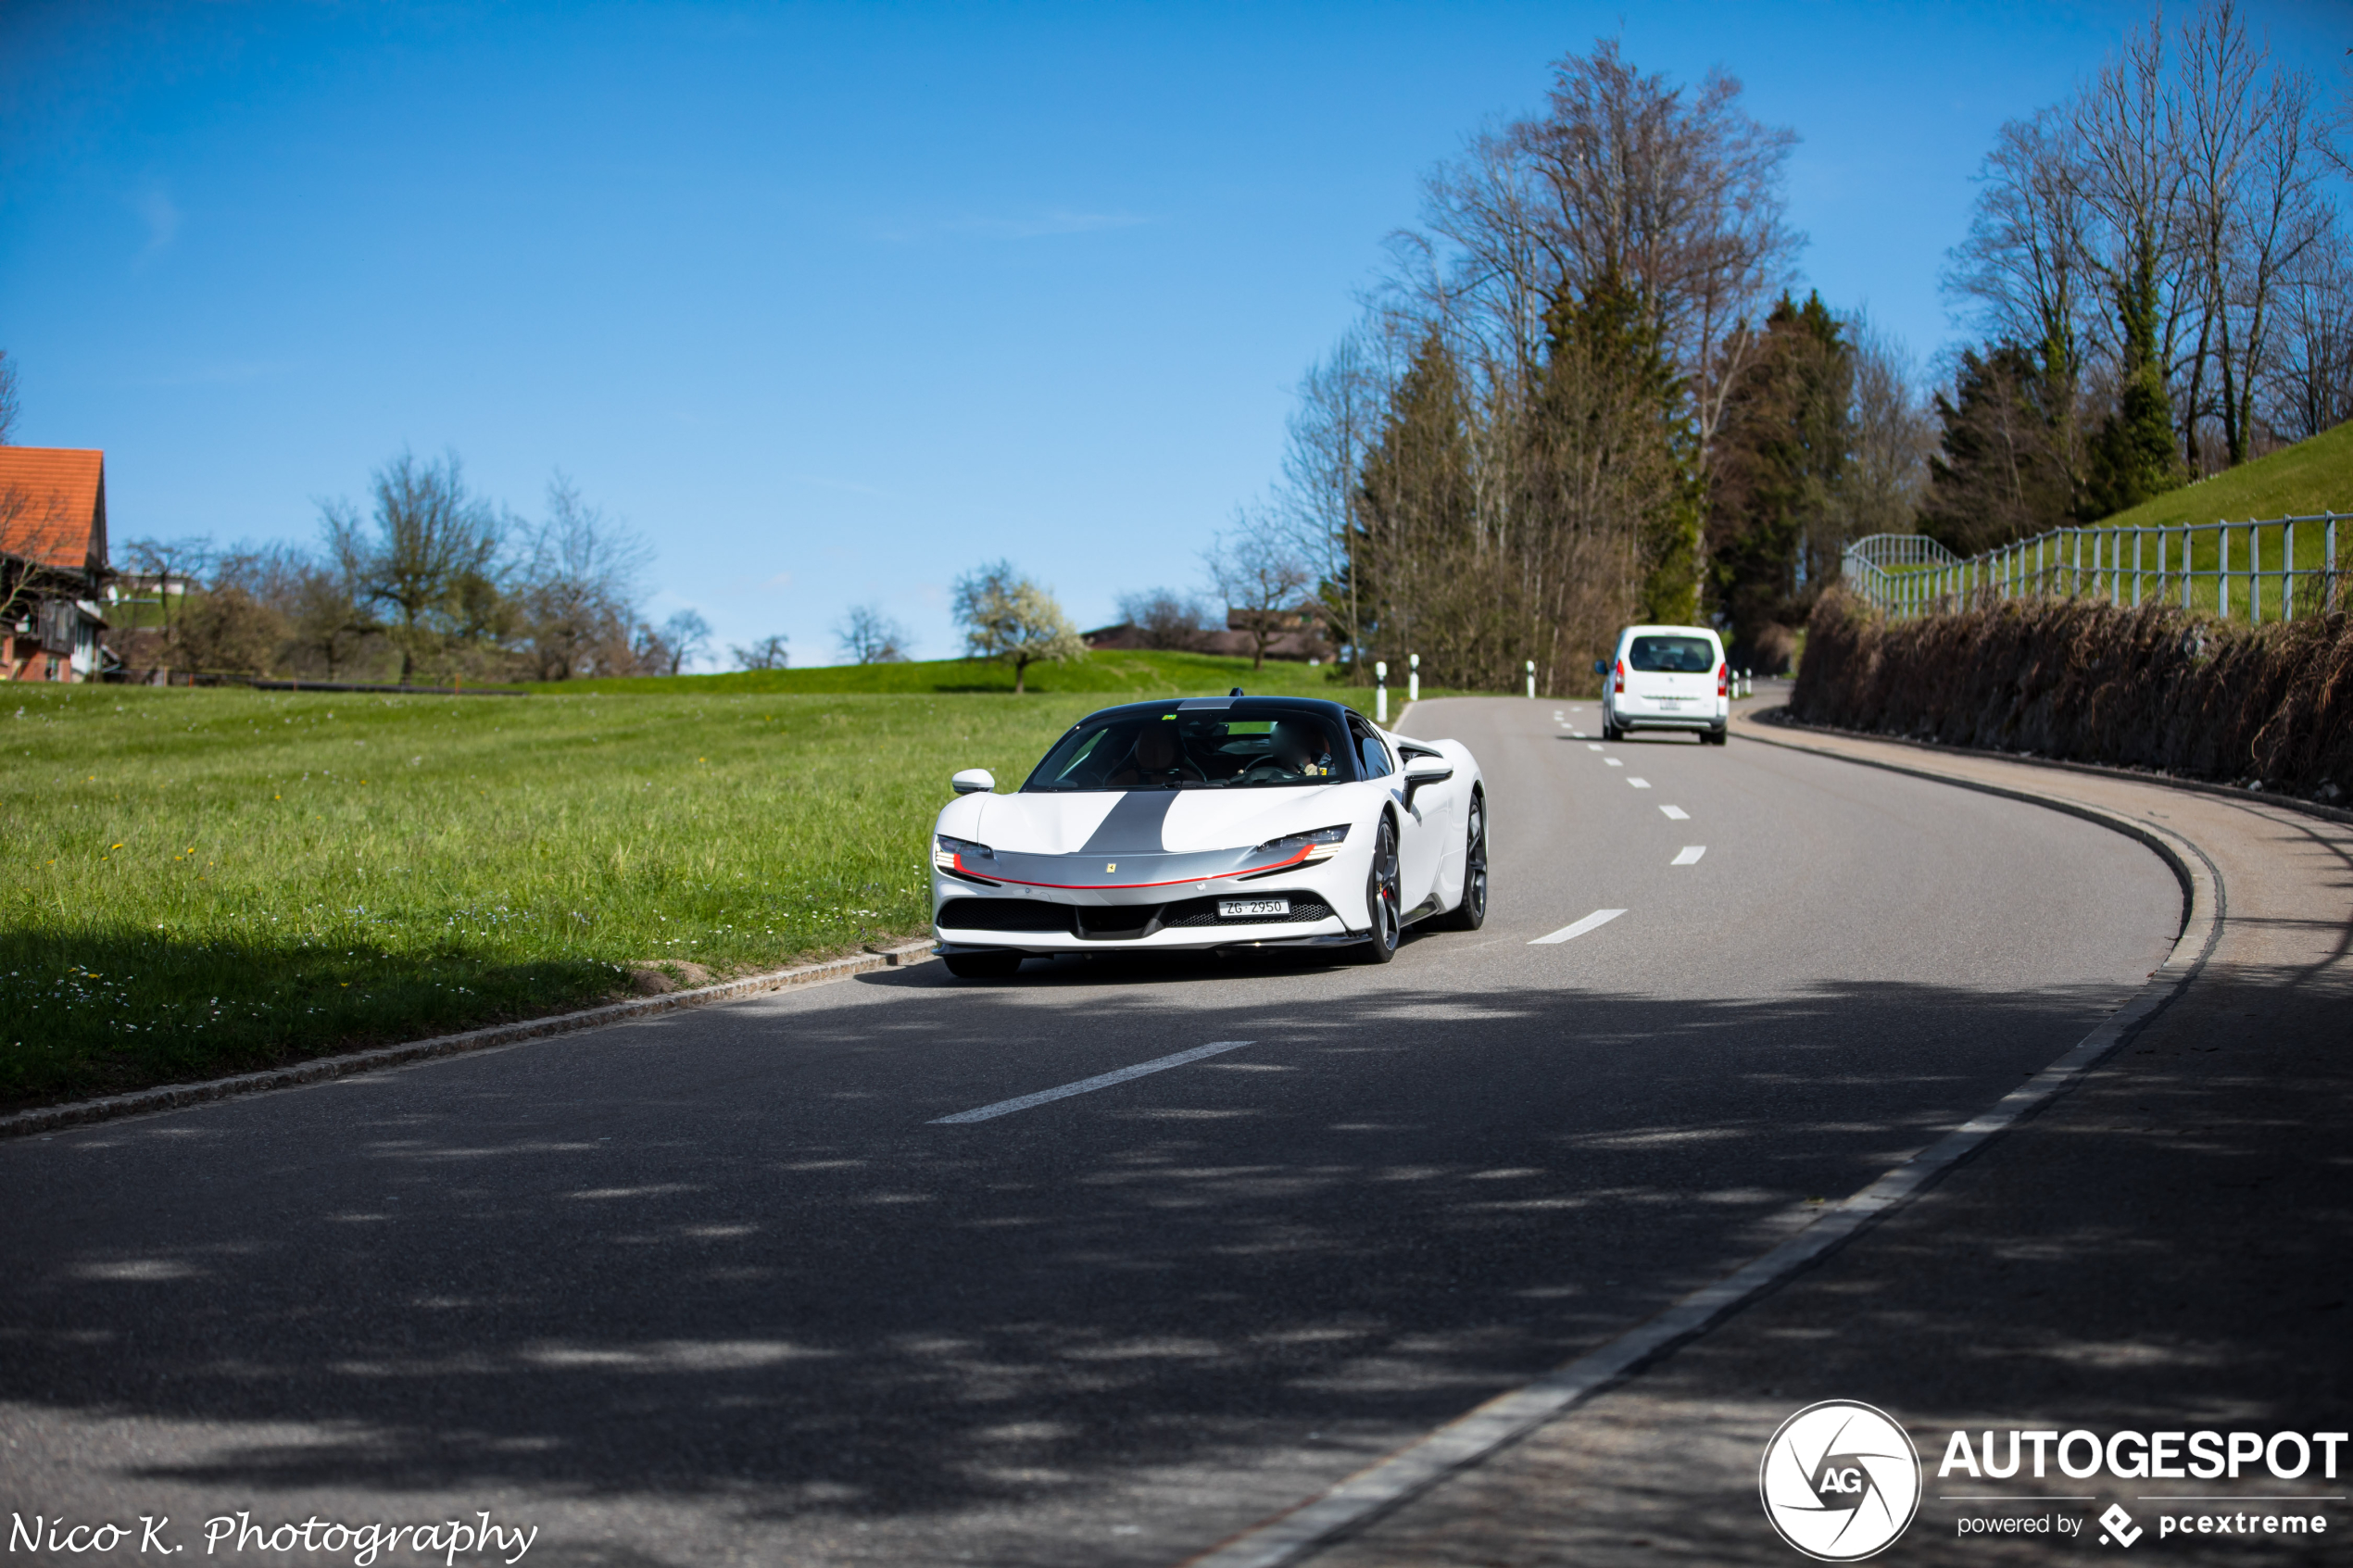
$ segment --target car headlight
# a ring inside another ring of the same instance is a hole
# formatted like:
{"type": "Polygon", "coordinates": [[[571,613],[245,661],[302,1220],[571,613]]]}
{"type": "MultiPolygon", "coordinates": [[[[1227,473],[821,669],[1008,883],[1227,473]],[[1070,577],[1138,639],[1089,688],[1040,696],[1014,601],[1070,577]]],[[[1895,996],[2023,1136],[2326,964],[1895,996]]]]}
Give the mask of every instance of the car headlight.
{"type": "Polygon", "coordinates": [[[1313,863],[1332,858],[1348,835],[1349,826],[1342,824],[1284,836],[1258,845],[1252,854],[1271,854],[1280,857],[1299,856],[1300,863],[1313,863]]]}
{"type": "Polygon", "coordinates": [[[993,859],[993,850],[986,845],[950,836],[935,834],[932,858],[935,867],[949,872],[975,869],[959,865],[959,856],[975,859],[993,859]]]}

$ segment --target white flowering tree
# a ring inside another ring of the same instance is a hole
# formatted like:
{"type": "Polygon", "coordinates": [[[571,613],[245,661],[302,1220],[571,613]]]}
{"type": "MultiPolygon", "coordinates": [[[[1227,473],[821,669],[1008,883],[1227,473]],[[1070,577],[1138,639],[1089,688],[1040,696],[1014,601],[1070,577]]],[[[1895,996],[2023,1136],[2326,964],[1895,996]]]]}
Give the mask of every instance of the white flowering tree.
{"type": "Polygon", "coordinates": [[[954,587],[954,615],[965,631],[969,656],[1011,663],[1015,671],[1015,695],[1025,692],[1026,671],[1032,663],[1074,661],[1087,654],[1087,645],[1049,591],[1014,571],[1009,561],[1001,560],[977,568],[958,580],[954,587]]]}

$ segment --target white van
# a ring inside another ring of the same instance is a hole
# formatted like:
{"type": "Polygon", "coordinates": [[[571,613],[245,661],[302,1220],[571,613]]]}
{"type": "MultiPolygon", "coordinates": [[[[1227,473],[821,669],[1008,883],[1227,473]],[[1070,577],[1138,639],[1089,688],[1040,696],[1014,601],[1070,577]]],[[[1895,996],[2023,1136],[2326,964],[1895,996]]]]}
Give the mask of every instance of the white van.
{"type": "Polygon", "coordinates": [[[1620,631],[1613,659],[1596,662],[1595,671],[1604,675],[1603,726],[1604,739],[1615,741],[1636,730],[1681,730],[1697,732],[1705,744],[1726,743],[1730,701],[1729,671],[1719,636],[1710,628],[1670,625],[1634,625],[1620,631]]]}

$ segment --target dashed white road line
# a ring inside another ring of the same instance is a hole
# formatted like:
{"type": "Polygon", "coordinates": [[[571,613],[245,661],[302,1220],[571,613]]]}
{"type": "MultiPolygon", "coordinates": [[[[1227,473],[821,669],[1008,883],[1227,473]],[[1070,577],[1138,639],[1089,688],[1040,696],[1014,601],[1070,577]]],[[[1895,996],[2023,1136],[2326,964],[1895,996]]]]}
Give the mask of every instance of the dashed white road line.
{"type": "Polygon", "coordinates": [[[1672,805],[1661,805],[1659,809],[1669,820],[1681,821],[1688,820],[1688,813],[1680,807],[1672,805]]]}
{"type": "Polygon", "coordinates": [[[1598,752],[1604,749],[1602,745],[1597,743],[1589,743],[1589,750],[1598,752]]]}
{"type": "Polygon", "coordinates": [[[1646,789],[1652,787],[1650,784],[1646,779],[1629,776],[1626,781],[1632,788],[1646,789]]]}
{"type": "Polygon", "coordinates": [[[959,1124],[985,1121],[1179,1066],[1255,1043],[1246,1039],[1210,1044],[1045,1090],[936,1119],[930,1124],[959,1124]]]}
{"type": "Polygon", "coordinates": [[[1705,852],[1705,846],[1687,846],[1682,848],[1670,863],[1671,866],[1684,866],[1697,863],[1705,852]]]}
{"type": "Polygon", "coordinates": [[[1620,767],[1624,765],[1622,759],[1612,758],[1604,758],[1605,764],[1612,767],[1620,767]]]}
{"type": "Polygon", "coordinates": [[[1628,911],[1621,909],[1599,909],[1567,926],[1542,936],[1531,940],[1528,945],[1554,945],[1564,943],[1609,922],[1628,911]]]}

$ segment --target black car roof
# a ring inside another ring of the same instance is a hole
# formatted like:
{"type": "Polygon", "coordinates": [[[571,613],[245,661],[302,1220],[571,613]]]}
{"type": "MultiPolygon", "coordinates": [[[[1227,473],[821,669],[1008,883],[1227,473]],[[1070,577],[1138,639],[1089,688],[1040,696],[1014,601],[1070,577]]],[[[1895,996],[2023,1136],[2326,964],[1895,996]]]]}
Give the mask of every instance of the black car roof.
{"type": "Polygon", "coordinates": [[[1077,722],[1081,725],[1107,718],[1162,714],[1173,710],[1207,713],[1223,712],[1234,718],[1269,718],[1306,710],[1342,727],[1353,710],[1344,704],[1327,698],[1247,696],[1184,697],[1125,704],[1097,710],[1077,722]]]}

